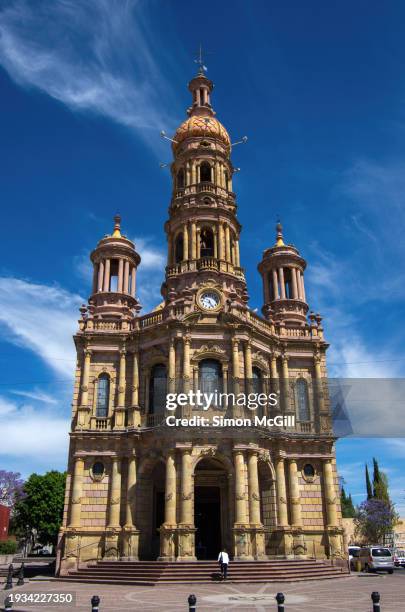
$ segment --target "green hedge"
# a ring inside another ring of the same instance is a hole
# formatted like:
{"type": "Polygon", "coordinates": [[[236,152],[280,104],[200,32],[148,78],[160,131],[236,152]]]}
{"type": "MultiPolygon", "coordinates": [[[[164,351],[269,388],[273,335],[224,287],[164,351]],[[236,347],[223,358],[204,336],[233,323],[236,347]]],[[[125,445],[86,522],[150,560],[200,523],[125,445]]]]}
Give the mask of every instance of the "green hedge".
{"type": "Polygon", "coordinates": [[[16,553],[17,545],[16,541],[10,540],[6,541],[0,542],[0,554],[12,554],[16,553]]]}

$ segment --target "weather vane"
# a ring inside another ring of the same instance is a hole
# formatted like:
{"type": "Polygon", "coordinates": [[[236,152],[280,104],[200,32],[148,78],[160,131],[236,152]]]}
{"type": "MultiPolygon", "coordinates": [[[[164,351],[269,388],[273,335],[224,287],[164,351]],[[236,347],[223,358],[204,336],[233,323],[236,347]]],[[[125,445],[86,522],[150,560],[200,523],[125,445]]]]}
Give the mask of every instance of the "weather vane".
{"type": "MultiPolygon", "coordinates": [[[[203,52],[201,42],[197,54],[197,58],[193,60],[195,61],[194,62],[199,65],[199,74],[202,74],[207,71],[207,67],[204,63],[203,58],[203,52]]],[[[208,54],[208,52],[205,53],[208,54]]]]}

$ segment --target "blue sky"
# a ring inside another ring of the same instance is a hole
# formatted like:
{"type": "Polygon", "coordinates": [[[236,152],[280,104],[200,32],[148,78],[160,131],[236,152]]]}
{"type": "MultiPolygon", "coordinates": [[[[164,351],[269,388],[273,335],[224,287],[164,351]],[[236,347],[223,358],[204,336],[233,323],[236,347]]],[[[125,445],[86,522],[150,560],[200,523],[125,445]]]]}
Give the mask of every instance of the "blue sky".
{"type": "MultiPolygon", "coordinates": [[[[161,129],[171,133],[184,117],[190,99],[186,84],[196,70],[193,58],[200,41],[209,52],[205,60],[216,86],[212,103],[234,141],[247,134],[248,144],[234,148],[234,164],[242,169],[234,181],[243,228],[241,248],[253,308],[261,306],[261,283],[256,267],[264,248],[273,243],[275,221],[280,215],[288,241],[294,243],[308,261],[306,284],[311,308],[322,313],[329,342],[330,373],[335,376],[362,377],[404,376],[405,200],[405,42],[402,29],[405,11],[403,2],[267,2],[188,2],[89,0],[81,2],[70,0],[4,1],[0,9],[0,87],[2,103],[0,118],[0,179],[3,214],[0,268],[0,466],[24,473],[65,467],[74,357],[72,339],[80,305],[88,296],[90,273],[88,254],[99,238],[112,228],[112,216],[119,210],[126,234],[135,239],[143,260],[139,275],[139,292],[146,311],[158,303],[165,256],[163,228],[170,196],[169,172],[158,165],[171,160],[169,144],[158,137],[161,129]]],[[[376,455],[387,473],[398,509],[405,515],[405,439],[345,439],[338,443],[339,468],[356,503],[364,498],[363,463],[376,455]]]]}

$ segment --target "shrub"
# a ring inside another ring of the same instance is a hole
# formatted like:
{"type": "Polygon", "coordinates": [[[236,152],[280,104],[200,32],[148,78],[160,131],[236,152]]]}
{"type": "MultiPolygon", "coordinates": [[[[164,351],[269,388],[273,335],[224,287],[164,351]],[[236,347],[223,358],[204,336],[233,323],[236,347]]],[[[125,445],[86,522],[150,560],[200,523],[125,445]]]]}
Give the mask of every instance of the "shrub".
{"type": "Polygon", "coordinates": [[[16,553],[17,545],[16,541],[10,540],[6,541],[0,542],[0,554],[12,554],[16,553]]]}

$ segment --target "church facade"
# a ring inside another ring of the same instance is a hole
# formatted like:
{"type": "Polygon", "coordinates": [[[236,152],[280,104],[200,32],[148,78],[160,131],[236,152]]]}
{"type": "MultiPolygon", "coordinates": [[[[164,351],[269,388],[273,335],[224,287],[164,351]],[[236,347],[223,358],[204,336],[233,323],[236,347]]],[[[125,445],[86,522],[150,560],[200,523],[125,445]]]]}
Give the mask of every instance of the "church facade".
{"type": "Polygon", "coordinates": [[[75,340],[77,356],[64,517],[59,541],[60,573],[94,559],[149,559],[177,561],[215,558],[223,546],[238,560],[302,557],[339,557],[345,553],[327,380],[325,340],[320,316],[308,312],[304,281],[306,262],[295,247],[285,242],[281,225],[277,225],[274,245],[265,250],[258,267],[263,286],[262,317],[250,309],[239,247],[241,229],[232,181],[231,141],[227,131],[217,119],[211,103],[213,84],[201,70],[189,84],[192,99],[187,118],[173,135],[172,196],[166,223],[167,259],[161,304],[149,314],[142,314],[136,291],[137,267],[143,264],[134,244],[122,232],[118,215],[112,233],[102,238],[90,256],[95,271],[88,306],[83,305],[75,340]],[[170,413],[166,408],[166,395],[200,390],[221,392],[235,398],[253,393],[276,396],[276,405],[258,406],[255,412],[235,400],[224,406],[214,401],[208,411],[187,401],[170,413]],[[234,425],[168,426],[165,421],[169,413],[173,418],[229,418],[234,425]],[[267,418],[283,416],[281,425],[267,426],[267,418]],[[243,418],[261,418],[255,426],[243,426],[243,418]]]}

